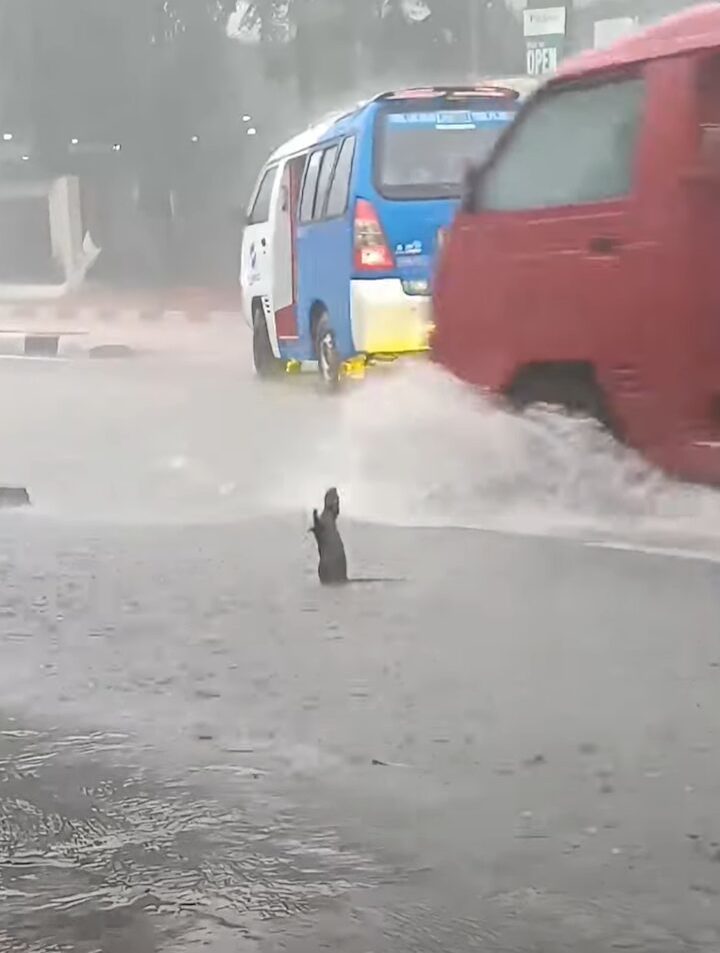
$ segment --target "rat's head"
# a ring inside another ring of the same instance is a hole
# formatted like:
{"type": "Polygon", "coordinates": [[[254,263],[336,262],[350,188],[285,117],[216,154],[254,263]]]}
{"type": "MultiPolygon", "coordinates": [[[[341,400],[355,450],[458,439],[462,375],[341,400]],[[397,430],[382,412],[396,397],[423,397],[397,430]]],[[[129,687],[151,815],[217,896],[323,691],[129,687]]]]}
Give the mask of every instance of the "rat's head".
{"type": "Polygon", "coordinates": [[[339,516],[340,510],[339,494],[335,487],[331,487],[326,493],[324,499],[324,504],[325,510],[333,514],[336,518],[339,516]]]}

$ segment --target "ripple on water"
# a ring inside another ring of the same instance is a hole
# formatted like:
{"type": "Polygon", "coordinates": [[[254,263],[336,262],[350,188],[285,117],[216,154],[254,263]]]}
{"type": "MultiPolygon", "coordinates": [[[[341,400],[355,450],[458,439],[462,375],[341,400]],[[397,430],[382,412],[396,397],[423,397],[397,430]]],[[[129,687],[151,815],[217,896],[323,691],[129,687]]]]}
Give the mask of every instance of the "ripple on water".
{"type": "Polygon", "coordinates": [[[192,790],[176,778],[161,782],[148,778],[146,770],[112,768],[114,747],[123,743],[121,736],[102,734],[64,736],[11,731],[0,744],[0,896],[3,914],[0,930],[0,950],[50,950],[52,944],[70,943],[74,951],[98,949],[97,938],[117,929],[132,942],[139,922],[152,917],[152,929],[176,938],[202,921],[252,933],[263,922],[308,911],[322,901],[345,894],[352,886],[373,882],[379,874],[375,862],[356,851],[343,850],[333,830],[300,829],[293,811],[257,801],[241,779],[236,790],[236,803],[231,806],[192,790]]]}

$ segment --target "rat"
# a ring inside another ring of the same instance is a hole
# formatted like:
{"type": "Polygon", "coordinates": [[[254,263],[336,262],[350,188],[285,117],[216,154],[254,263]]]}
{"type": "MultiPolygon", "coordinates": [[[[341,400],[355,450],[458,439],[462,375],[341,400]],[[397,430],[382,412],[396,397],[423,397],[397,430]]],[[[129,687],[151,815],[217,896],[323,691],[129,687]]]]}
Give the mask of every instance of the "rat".
{"type": "Polygon", "coordinates": [[[339,493],[335,487],[331,487],[325,494],[323,511],[319,514],[317,509],[313,509],[313,524],[309,530],[315,537],[317,543],[319,556],[318,575],[322,585],[331,586],[388,582],[398,582],[403,580],[384,578],[349,578],[347,572],[347,559],[342,539],[337,524],[340,513],[340,504],[339,493]]]}

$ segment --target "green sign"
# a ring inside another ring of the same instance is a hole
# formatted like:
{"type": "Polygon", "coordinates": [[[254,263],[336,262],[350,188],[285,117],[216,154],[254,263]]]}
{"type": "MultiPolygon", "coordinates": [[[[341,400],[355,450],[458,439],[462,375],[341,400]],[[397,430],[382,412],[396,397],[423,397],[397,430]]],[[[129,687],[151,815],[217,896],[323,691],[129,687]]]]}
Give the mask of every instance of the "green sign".
{"type": "Polygon", "coordinates": [[[523,12],[523,24],[526,48],[526,70],[529,76],[541,76],[554,73],[562,56],[566,32],[566,7],[548,7],[526,8],[523,12]]]}

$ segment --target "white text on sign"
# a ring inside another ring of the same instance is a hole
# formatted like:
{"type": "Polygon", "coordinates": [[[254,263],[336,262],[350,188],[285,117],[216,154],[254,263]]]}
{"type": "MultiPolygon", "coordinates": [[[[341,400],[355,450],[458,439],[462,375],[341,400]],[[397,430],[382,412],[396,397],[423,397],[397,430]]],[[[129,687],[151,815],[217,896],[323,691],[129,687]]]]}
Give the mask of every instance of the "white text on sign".
{"type": "Polygon", "coordinates": [[[533,76],[538,76],[555,72],[557,68],[557,47],[538,47],[527,50],[526,66],[528,75],[533,76]]]}

